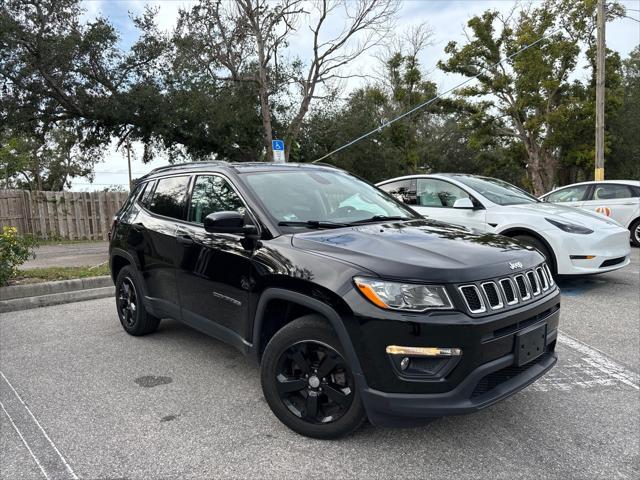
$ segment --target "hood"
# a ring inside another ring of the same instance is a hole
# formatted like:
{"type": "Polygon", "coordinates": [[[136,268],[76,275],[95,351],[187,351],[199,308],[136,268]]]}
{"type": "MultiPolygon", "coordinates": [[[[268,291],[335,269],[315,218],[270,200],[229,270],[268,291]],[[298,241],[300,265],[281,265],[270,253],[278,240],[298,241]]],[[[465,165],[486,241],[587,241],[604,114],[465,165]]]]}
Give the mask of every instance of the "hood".
{"type": "Polygon", "coordinates": [[[361,266],[384,278],[421,281],[432,283],[456,283],[480,280],[517,273],[508,266],[510,262],[521,262],[524,269],[540,264],[544,259],[537,251],[505,237],[491,234],[473,234],[468,229],[430,220],[415,220],[366,225],[296,234],[292,238],[292,245],[297,248],[307,250],[361,266]]]}
{"type": "Polygon", "coordinates": [[[559,217],[564,220],[591,228],[600,229],[610,227],[620,227],[618,223],[611,219],[602,215],[586,211],[578,208],[550,203],[534,203],[530,204],[509,205],[509,209],[520,211],[524,213],[547,217],[559,217]]]}

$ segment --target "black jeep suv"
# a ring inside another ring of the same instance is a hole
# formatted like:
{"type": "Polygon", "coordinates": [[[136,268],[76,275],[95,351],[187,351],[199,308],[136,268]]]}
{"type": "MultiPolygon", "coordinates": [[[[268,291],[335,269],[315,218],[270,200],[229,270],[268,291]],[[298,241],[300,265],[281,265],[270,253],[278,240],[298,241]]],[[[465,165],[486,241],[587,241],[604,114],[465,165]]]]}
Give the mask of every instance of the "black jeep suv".
{"type": "Polygon", "coordinates": [[[221,162],[188,164],[158,169],[142,178],[114,220],[110,236],[110,266],[116,286],[117,313],[126,332],[137,336],[154,332],[162,318],[170,317],[234,346],[260,363],[262,388],[268,404],[281,421],[299,434],[320,438],[338,437],[357,429],[367,417],[374,425],[413,425],[420,419],[478,411],[524,388],[548,371],[556,362],[555,348],[559,316],[559,292],[540,253],[505,237],[474,233],[464,228],[425,219],[384,192],[342,170],[313,165],[247,163],[233,164],[221,162]]]}

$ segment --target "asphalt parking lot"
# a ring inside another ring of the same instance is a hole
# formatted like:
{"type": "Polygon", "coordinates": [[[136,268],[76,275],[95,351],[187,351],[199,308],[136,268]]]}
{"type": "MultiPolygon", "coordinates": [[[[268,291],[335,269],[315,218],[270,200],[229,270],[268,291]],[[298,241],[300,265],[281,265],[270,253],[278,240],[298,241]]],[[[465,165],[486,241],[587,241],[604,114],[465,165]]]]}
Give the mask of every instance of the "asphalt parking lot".
{"type": "Polygon", "coordinates": [[[637,375],[640,370],[640,250],[633,249],[633,264],[620,271],[599,276],[561,281],[563,300],[558,364],[550,374],[517,395],[475,415],[440,419],[425,427],[406,429],[379,429],[367,426],[350,438],[328,442],[306,439],[287,430],[271,413],[262,396],[257,368],[233,349],[173,321],[164,321],[157,333],[140,339],[126,335],[119,324],[111,298],[0,315],[0,397],[1,403],[0,474],[1,478],[129,478],[410,478],[639,478],[640,389],[637,375]]]}

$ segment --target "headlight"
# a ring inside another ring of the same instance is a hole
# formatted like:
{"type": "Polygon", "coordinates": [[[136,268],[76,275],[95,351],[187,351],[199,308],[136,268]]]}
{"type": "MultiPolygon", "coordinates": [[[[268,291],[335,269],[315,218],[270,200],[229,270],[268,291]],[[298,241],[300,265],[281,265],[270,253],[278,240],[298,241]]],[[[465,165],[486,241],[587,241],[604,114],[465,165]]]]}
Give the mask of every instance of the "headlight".
{"type": "Polygon", "coordinates": [[[452,305],[444,287],[440,286],[433,286],[385,281],[377,279],[360,277],[355,277],[354,282],[357,287],[367,299],[380,308],[386,309],[416,312],[422,312],[429,309],[451,309],[452,305]]]}
{"type": "Polygon", "coordinates": [[[593,233],[593,230],[583,226],[572,223],[555,220],[549,218],[545,218],[548,222],[562,230],[568,233],[581,234],[589,234],[593,233]]]}

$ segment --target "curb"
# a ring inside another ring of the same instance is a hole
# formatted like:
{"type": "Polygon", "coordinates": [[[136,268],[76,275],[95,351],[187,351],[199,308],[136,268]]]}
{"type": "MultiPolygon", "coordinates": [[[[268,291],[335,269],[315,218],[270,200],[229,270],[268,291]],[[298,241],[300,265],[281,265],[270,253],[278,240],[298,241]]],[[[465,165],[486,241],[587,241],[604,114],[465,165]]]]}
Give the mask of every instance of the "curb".
{"type": "Polygon", "coordinates": [[[47,306],[109,297],[115,295],[115,289],[109,276],[81,279],[6,287],[0,288],[0,313],[37,308],[47,306]]]}

